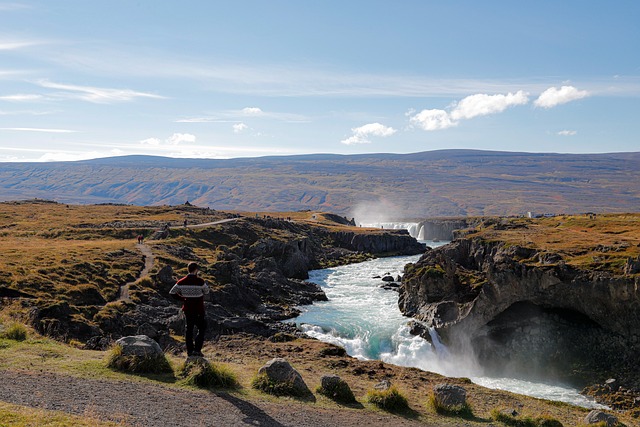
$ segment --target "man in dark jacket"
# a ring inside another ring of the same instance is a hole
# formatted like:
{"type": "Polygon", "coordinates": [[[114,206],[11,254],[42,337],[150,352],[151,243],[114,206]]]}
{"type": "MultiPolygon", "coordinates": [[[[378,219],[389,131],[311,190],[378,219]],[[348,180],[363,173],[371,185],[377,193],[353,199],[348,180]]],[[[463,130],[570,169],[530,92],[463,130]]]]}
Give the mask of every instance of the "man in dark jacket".
{"type": "Polygon", "coordinates": [[[182,309],[184,313],[186,321],[186,326],[185,337],[188,356],[203,356],[201,351],[207,326],[204,305],[204,295],[208,294],[210,290],[207,284],[202,278],[198,277],[199,267],[197,263],[192,262],[188,264],[188,275],[180,279],[172,288],[169,293],[173,298],[183,301],[182,309]],[[194,342],[194,326],[198,331],[194,342]]]}

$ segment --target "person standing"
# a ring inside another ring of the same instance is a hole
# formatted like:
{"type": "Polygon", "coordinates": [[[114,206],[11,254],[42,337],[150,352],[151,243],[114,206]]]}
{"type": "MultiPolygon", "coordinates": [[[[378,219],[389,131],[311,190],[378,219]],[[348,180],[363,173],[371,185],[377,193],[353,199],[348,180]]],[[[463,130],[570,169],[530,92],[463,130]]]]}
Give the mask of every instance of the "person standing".
{"type": "Polygon", "coordinates": [[[187,267],[188,273],[185,277],[181,278],[171,289],[169,293],[172,297],[183,302],[182,308],[186,321],[185,337],[188,356],[196,356],[203,357],[202,348],[207,327],[204,304],[204,295],[208,294],[210,290],[206,282],[201,278],[198,275],[200,269],[198,264],[194,262],[190,262],[187,267]],[[197,334],[194,341],[194,328],[197,328],[197,334]]]}

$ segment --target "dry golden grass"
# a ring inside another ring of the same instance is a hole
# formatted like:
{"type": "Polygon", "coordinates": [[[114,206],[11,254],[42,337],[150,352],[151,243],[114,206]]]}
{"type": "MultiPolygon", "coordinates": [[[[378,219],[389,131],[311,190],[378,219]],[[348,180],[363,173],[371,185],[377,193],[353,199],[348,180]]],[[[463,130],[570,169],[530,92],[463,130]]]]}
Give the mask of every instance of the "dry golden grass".
{"type": "Polygon", "coordinates": [[[504,241],[510,244],[531,248],[544,252],[557,253],[561,255],[566,263],[577,267],[609,271],[620,274],[627,258],[637,258],[640,254],[640,213],[631,214],[601,214],[592,219],[586,215],[569,215],[535,219],[521,218],[508,220],[506,229],[494,225],[480,230],[473,235],[494,241],[504,241]]]}
{"type": "Polygon", "coordinates": [[[0,401],[0,426],[29,427],[109,427],[124,426],[127,424],[103,421],[89,413],[84,416],[76,416],[56,411],[51,411],[23,406],[10,404],[0,401]]]}

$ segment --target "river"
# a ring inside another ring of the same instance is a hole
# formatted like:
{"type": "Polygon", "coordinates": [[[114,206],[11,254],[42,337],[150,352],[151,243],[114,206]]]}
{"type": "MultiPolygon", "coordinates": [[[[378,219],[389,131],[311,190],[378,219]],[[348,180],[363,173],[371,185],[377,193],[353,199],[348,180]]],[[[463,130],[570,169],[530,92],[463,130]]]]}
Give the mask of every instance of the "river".
{"type": "MultiPolygon", "coordinates": [[[[452,377],[468,377],[475,383],[488,387],[551,400],[560,401],[590,408],[603,408],[571,387],[560,385],[536,383],[514,378],[493,378],[484,376],[481,366],[469,355],[453,354],[443,345],[439,343],[437,335],[432,330],[435,346],[419,336],[410,335],[407,323],[409,319],[402,315],[397,304],[398,294],[394,291],[381,288],[381,277],[388,274],[394,277],[403,273],[404,264],[419,260],[419,255],[375,259],[361,263],[326,269],[311,271],[309,280],[321,286],[328,297],[328,301],[315,303],[310,306],[301,307],[303,313],[293,321],[309,336],[344,347],[348,354],[359,359],[378,360],[402,366],[414,367],[452,377]]],[[[426,242],[431,247],[442,245],[438,242],[426,242]]]]}

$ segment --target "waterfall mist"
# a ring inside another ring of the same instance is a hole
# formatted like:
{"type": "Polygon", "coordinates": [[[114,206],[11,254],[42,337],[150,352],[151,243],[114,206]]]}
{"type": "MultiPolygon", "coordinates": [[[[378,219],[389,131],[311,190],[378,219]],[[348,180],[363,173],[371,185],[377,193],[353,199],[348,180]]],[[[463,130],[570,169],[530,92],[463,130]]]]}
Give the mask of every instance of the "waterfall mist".
{"type": "MultiPolygon", "coordinates": [[[[468,377],[475,383],[492,388],[497,388],[541,398],[552,399],[587,407],[601,407],[580,394],[575,388],[524,380],[492,372],[493,376],[488,375],[477,357],[470,340],[457,336],[456,345],[450,348],[443,345],[435,331],[423,325],[418,335],[408,319],[401,314],[398,305],[398,293],[382,288],[381,276],[388,275],[395,277],[402,274],[406,263],[418,261],[419,255],[378,259],[329,269],[311,271],[309,280],[319,284],[327,295],[328,301],[315,303],[311,306],[300,307],[304,311],[295,321],[309,336],[344,347],[348,354],[361,359],[378,360],[402,366],[413,367],[454,377],[468,377]]],[[[443,243],[425,242],[430,246],[437,246],[443,243]]]]}

